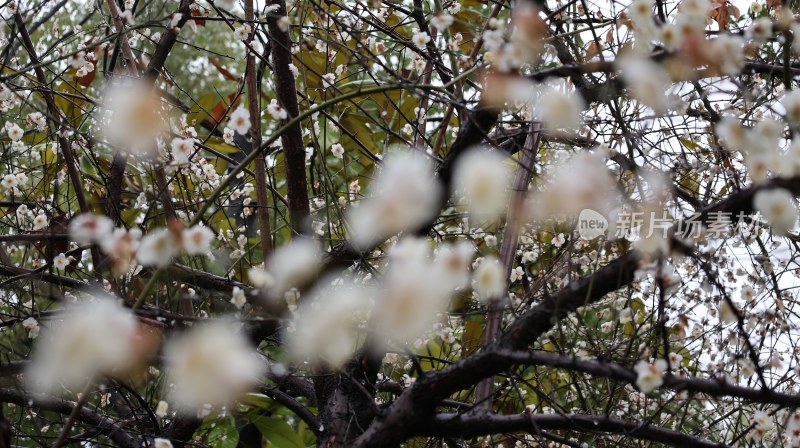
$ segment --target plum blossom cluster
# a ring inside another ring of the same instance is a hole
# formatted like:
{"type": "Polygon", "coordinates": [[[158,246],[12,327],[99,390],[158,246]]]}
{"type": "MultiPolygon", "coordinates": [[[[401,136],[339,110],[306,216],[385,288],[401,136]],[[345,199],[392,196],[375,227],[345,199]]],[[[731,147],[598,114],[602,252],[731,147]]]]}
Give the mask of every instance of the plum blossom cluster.
{"type": "Polygon", "coordinates": [[[431,254],[430,243],[425,239],[405,237],[396,243],[389,252],[385,275],[380,281],[374,282],[367,279],[322,282],[330,285],[311,293],[302,305],[296,309],[286,335],[289,352],[299,360],[306,360],[338,369],[349,359],[361,342],[372,350],[383,350],[387,347],[402,347],[415,341],[426,332],[431,330],[446,311],[452,295],[469,284],[469,265],[475,248],[467,242],[440,245],[435,253],[431,254]]]}
{"type": "MultiPolygon", "coordinates": [[[[86,299],[68,305],[51,320],[39,336],[32,364],[26,371],[24,378],[30,387],[42,392],[50,391],[59,386],[78,392],[93,383],[113,376],[125,380],[148,374],[148,367],[161,344],[161,328],[141,320],[129,309],[121,306],[118,299],[102,294],[90,294],[86,299]]],[[[243,393],[260,382],[267,364],[252,347],[239,329],[241,325],[230,320],[222,319],[194,327],[180,335],[171,335],[162,349],[169,380],[163,392],[179,413],[199,414],[230,405],[243,393]]],[[[38,325],[29,324],[31,335],[40,333],[38,325]]],[[[166,414],[167,402],[159,403],[159,413],[166,414]]]]}
{"type": "Polygon", "coordinates": [[[209,252],[215,233],[207,227],[201,225],[190,227],[177,228],[173,227],[152,230],[144,236],[139,228],[126,229],[122,227],[114,228],[113,222],[105,216],[92,214],[83,214],[74,218],[69,224],[70,238],[79,245],[95,244],[113,260],[114,271],[118,276],[126,273],[137,265],[163,267],[169,265],[174,257],[179,256],[182,249],[188,255],[203,255],[209,252]]]}

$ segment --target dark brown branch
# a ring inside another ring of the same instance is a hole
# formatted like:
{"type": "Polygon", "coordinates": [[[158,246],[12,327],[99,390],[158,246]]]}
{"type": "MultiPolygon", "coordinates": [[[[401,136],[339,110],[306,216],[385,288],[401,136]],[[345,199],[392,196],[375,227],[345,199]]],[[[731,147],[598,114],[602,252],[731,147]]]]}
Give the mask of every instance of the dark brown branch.
{"type": "MultiPolygon", "coordinates": [[[[101,434],[107,436],[117,446],[121,448],[138,448],[142,447],[142,441],[135,439],[127,429],[107,417],[82,407],[76,414],[76,420],[93,427],[101,434]]],[[[47,411],[70,415],[76,406],[74,402],[51,398],[29,396],[13,390],[0,389],[0,402],[12,403],[22,407],[32,407],[47,411]]]]}
{"type": "MultiPolygon", "coordinates": [[[[800,394],[789,394],[769,390],[750,388],[728,383],[721,379],[707,379],[681,376],[666,374],[662,388],[699,393],[715,397],[732,397],[739,398],[756,403],[762,403],[790,407],[800,407],[800,394]]],[[[538,352],[516,351],[501,351],[500,356],[516,364],[543,366],[561,368],[574,372],[586,373],[596,377],[608,378],[634,384],[637,376],[633,370],[622,365],[596,360],[579,359],[572,356],[538,352]]]]}
{"type": "Polygon", "coordinates": [[[542,430],[560,430],[584,433],[601,433],[620,434],[637,439],[650,441],[683,448],[724,448],[729,446],[723,443],[716,443],[676,431],[642,422],[632,422],[601,416],[570,414],[566,415],[550,414],[523,414],[516,415],[504,415],[482,414],[475,415],[455,414],[440,414],[431,419],[421,430],[422,435],[441,437],[454,436],[467,438],[488,434],[518,432],[522,431],[535,434],[542,430]]]}
{"type": "MultiPolygon", "coordinates": [[[[288,194],[290,226],[296,234],[306,234],[311,225],[306,221],[310,213],[306,167],[306,155],[300,125],[298,122],[281,135],[281,140],[285,158],[286,170],[286,179],[288,194]]],[[[300,115],[294,76],[289,68],[292,61],[291,47],[292,43],[288,32],[282,30],[278,24],[279,18],[288,14],[284,0],[277,0],[271,4],[278,7],[274,15],[270,15],[267,20],[270,39],[273,73],[275,80],[275,89],[280,105],[287,111],[287,121],[300,115]]],[[[255,147],[257,151],[263,152],[263,148],[255,147]]]]}
{"type": "MultiPolygon", "coordinates": [[[[262,252],[262,260],[266,260],[273,250],[272,235],[268,205],[268,192],[264,152],[259,150],[259,154],[254,161],[254,165],[257,199],[257,211],[260,233],[260,244],[262,252]]],[[[246,82],[248,102],[248,108],[252,124],[250,132],[252,140],[251,148],[257,150],[261,147],[262,137],[259,85],[259,79],[256,67],[255,56],[252,52],[251,45],[248,44],[246,66],[246,82]]],[[[252,22],[254,18],[253,0],[245,0],[245,20],[252,22]]],[[[253,31],[246,41],[251,44],[256,33],[256,24],[253,31]]]]}

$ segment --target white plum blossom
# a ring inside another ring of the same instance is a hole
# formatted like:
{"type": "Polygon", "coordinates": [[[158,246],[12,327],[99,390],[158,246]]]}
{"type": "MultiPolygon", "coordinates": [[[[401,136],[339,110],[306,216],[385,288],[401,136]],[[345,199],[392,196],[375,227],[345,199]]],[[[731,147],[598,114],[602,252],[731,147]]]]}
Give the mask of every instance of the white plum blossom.
{"type": "Polygon", "coordinates": [[[20,126],[15,123],[9,122],[5,122],[4,128],[6,132],[10,139],[14,142],[21,140],[24,134],[24,130],[20,126]]]}
{"type": "Polygon", "coordinates": [[[37,338],[41,330],[41,328],[37,320],[33,317],[30,317],[22,321],[22,325],[28,332],[28,336],[31,340],[37,338]]]}
{"type": "Polygon", "coordinates": [[[8,174],[3,177],[2,182],[3,187],[7,190],[13,190],[18,186],[19,182],[17,177],[13,174],[8,174]]]}
{"type": "Polygon", "coordinates": [[[34,218],[33,223],[33,230],[41,230],[47,228],[49,224],[49,221],[46,215],[42,213],[40,213],[34,218]]]}
{"type": "Polygon", "coordinates": [[[545,125],[548,131],[558,133],[574,133],[581,126],[581,113],[586,107],[585,103],[581,97],[573,91],[564,86],[548,85],[544,85],[540,87],[538,96],[533,109],[536,119],[542,121],[545,125]]]}
{"type": "Polygon", "coordinates": [[[518,266],[511,270],[510,277],[510,283],[515,283],[525,277],[524,269],[520,266],[518,266]]]}
{"type": "Polygon", "coordinates": [[[71,389],[81,389],[89,380],[96,379],[97,375],[120,373],[138,361],[136,342],[138,323],[136,318],[131,311],[120,306],[115,299],[108,297],[99,297],[94,300],[68,306],[55,319],[51,321],[39,337],[40,341],[35,350],[30,368],[26,372],[25,378],[34,389],[44,391],[51,390],[60,383],[71,389]]]}
{"type": "Polygon", "coordinates": [[[275,282],[273,277],[261,266],[253,266],[248,271],[248,278],[250,282],[254,287],[259,288],[265,288],[272,287],[275,282]]]}
{"type": "Polygon", "coordinates": [[[163,400],[161,400],[157,405],[155,412],[155,413],[159,418],[163,418],[167,416],[168,412],[169,406],[167,402],[163,400]]]}
{"type": "Polygon", "coordinates": [[[454,20],[453,16],[447,13],[441,12],[437,12],[439,13],[434,14],[430,21],[431,25],[432,25],[439,30],[443,30],[447,28],[453,24],[454,20]]]}
{"type": "Polygon", "coordinates": [[[427,239],[406,236],[390,250],[388,266],[380,288],[382,293],[376,303],[373,312],[373,327],[380,336],[382,341],[406,344],[413,342],[436,321],[437,314],[445,312],[450,296],[454,289],[439,278],[435,260],[431,256],[430,244],[427,239]]]}
{"type": "Polygon", "coordinates": [[[155,438],[153,441],[154,444],[154,448],[173,448],[173,445],[169,439],[161,438],[155,438]]]}
{"type": "Polygon", "coordinates": [[[647,58],[633,57],[625,57],[616,62],[627,84],[631,97],[652,109],[656,114],[661,115],[667,112],[673,105],[672,101],[667,97],[666,92],[672,83],[664,69],[657,63],[647,58]]]}
{"type": "Polygon", "coordinates": [[[430,35],[417,29],[413,29],[412,42],[416,47],[420,48],[424,48],[431,40],[430,35]]]}
{"type": "Polygon", "coordinates": [[[279,105],[277,99],[272,99],[267,107],[267,111],[273,119],[278,120],[282,120],[286,119],[288,115],[286,111],[283,107],[279,105]]]}
{"type": "Polygon", "coordinates": [[[721,323],[736,323],[738,320],[736,312],[729,302],[726,300],[721,300],[719,306],[718,312],[721,323]]]}
{"type": "Polygon", "coordinates": [[[358,247],[364,248],[404,230],[412,230],[426,222],[438,211],[441,192],[441,186],[434,178],[432,165],[424,154],[407,151],[396,151],[385,158],[382,169],[370,185],[371,196],[361,201],[357,208],[350,209],[349,214],[352,242],[358,247]]]}
{"type": "Polygon", "coordinates": [[[234,286],[232,292],[232,297],[230,301],[237,309],[242,309],[247,302],[245,291],[237,286],[234,286]]]}
{"type": "Polygon", "coordinates": [[[369,299],[372,289],[350,284],[345,284],[340,286],[331,286],[310,295],[313,299],[302,304],[297,311],[285,335],[285,339],[289,354],[297,361],[309,360],[313,364],[336,369],[342,366],[352,355],[355,350],[358,339],[357,328],[362,325],[369,310],[369,299]]]}
{"type": "Polygon", "coordinates": [[[762,17],[755,20],[750,27],[746,30],[745,35],[749,38],[758,41],[764,41],[770,37],[771,37],[773,28],[772,21],[769,17],[762,17]]]}
{"type": "Polygon", "coordinates": [[[173,138],[171,143],[173,161],[177,164],[184,164],[188,163],[194,149],[194,140],[190,138],[173,138]]]}
{"type": "Polygon", "coordinates": [[[344,147],[340,144],[336,144],[332,145],[331,149],[331,153],[337,158],[342,159],[345,152],[344,147]]]}
{"type": "Polygon", "coordinates": [[[247,24],[236,24],[233,29],[233,35],[236,40],[245,40],[248,38],[252,31],[251,27],[247,24]]]}
{"type": "Polygon", "coordinates": [[[183,248],[188,255],[200,255],[208,253],[211,247],[211,243],[214,238],[214,232],[209,228],[203,225],[197,225],[190,228],[187,228],[182,231],[182,240],[183,248]]]}
{"type": "Polygon", "coordinates": [[[322,88],[327,89],[334,86],[336,81],[336,75],[332,73],[327,73],[321,76],[322,88]]]}
{"type": "Polygon", "coordinates": [[[436,251],[435,255],[434,268],[436,271],[436,278],[454,290],[459,290],[468,286],[470,278],[469,265],[475,251],[475,246],[468,241],[463,240],[453,244],[441,244],[436,251]]]}
{"type": "Polygon", "coordinates": [[[280,30],[284,32],[288,32],[289,29],[291,24],[291,19],[287,16],[281,16],[277,21],[277,25],[280,30]]]}
{"type": "Polygon", "coordinates": [[[251,119],[249,111],[241,105],[230,114],[229,126],[234,130],[241,135],[247,135],[251,127],[251,119]]]}
{"type": "Polygon", "coordinates": [[[785,234],[793,228],[798,218],[798,210],[795,204],[793,196],[790,191],[780,188],[768,189],[758,191],[755,195],[753,201],[753,206],[767,221],[775,232],[779,234],[785,234]]]}
{"type": "Polygon", "coordinates": [[[164,349],[165,363],[169,377],[168,395],[171,402],[179,413],[194,414],[207,405],[216,408],[233,404],[241,394],[247,392],[249,388],[261,381],[266,369],[266,360],[261,358],[248,340],[238,324],[227,318],[194,326],[184,334],[170,337],[164,349]]]}
{"type": "Polygon", "coordinates": [[[109,235],[98,240],[97,241],[102,251],[113,259],[113,270],[116,275],[120,275],[126,272],[133,267],[142,234],[140,228],[132,228],[128,230],[121,228],[117,228],[109,235]]]}
{"type": "Polygon", "coordinates": [[[310,239],[303,238],[293,240],[275,250],[267,262],[265,268],[266,272],[271,276],[271,286],[270,291],[274,297],[280,297],[291,288],[304,286],[304,284],[315,276],[319,269],[322,255],[316,242],[310,239]]]}
{"type": "Polygon", "coordinates": [[[785,116],[788,123],[794,127],[800,126],[800,90],[793,90],[789,92],[782,98],[781,103],[785,110],[785,116]]]}
{"type": "Polygon", "coordinates": [[[60,253],[54,258],[52,263],[54,268],[60,271],[65,270],[69,265],[72,260],[74,260],[73,257],[67,257],[64,253],[60,253]]]}
{"type": "Polygon", "coordinates": [[[136,153],[150,153],[156,146],[156,140],[159,135],[168,128],[163,115],[161,99],[151,86],[141,81],[114,82],[105,95],[103,125],[100,134],[109,141],[115,150],[136,153]]]}
{"type": "Polygon", "coordinates": [[[231,145],[234,143],[234,130],[228,127],[225,127],[223,131],[223,139],[226,144],[231,145]]]}
{"type": "Polygon", "coordinates": [[[500,298],[505,294],[506,288],[506,277],[502,263],[494,256],[487,256],[480,262],[473,275],[473,287],[482,301],[487,302],[493,299],[500,298]]]}
{"type": "Polygon", "coordinates": [[[144,266],[152,266],[163,267],[169,265],[173,258],[179,254],[180,250],[180,240],[167,229],[157,229],[149,233],[143,237],[136,253],[137,261],[144,266]]]}
{"type": "Polygon", "coordinates": [[[634,369],[637,375],[636,385],[642,393],[647,394],[660,387],[663,383],[663,376],[667,369],[667,362],[663,359],[659,359],[652,363],[643,359],[635,365],[634,369]]]}
{"type": "Polygon", "coordinates": [[[474,148],[462,156],[456,166],[454,177],[454,189],[457,195],[467,202],[471,216],[478,221],[486,220],[493,221],[504,213],[507,207],[510,193],[508,182],[511,176],[511,171],[506,162],[506,158],[497,152],[484,148],[474,148]]]}

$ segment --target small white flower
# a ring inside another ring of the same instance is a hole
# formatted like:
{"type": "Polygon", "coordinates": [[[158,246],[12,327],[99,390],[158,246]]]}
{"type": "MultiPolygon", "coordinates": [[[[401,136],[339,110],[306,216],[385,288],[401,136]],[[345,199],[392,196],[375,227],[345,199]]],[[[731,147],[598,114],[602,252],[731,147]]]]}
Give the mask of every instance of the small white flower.
{"type": "Polygon", "coordinates": [[[756,193],[753,200],[753,206],[769,223],[777,234],[785,234],[794,227],[798,217],[798,210],[794,202],[792,194],[787,190],[779,188],[777,189],[761,190],[756,193]]]}
{"type": "Polygon", "coordinates": [[[136,337],[138,326],[137,318],[127,309],[119,305],[116,299],[105,297],[68,306],[56,321],[51,321],[36,347],[30,368],[26,371],[25,379],[34,388],[43,392],[62,385],[79,390],[85,386],[87,380],[94,379],[99,375],[120,373],[136,364],[142,354],[138,352],[136,337]]]}
{"type": "Polygon", "coordinates": [[[223,131],[223,138],[225,143],[231,146],[234,142],[234,130],[228,127],[225,127],[223,131]]]}
{"type": "Polygon", "coordinates": [[[523,268],[519,266],[515,267],[517,268],[512,269],[510,276],[510,283],[514,283],[523,278],[524,278],[525,274],[523,268]]]}
{"type": "Polygon", "coordinates": [[[309,239],[296,239],[277,249],[266,263],[266,271],[275,279],[270,292],[276,297],[281,296],[291,288],[300,287],[317,273],[321,259],[321,254],[316,242],[309,239]]]}
{"type": "Polygon", "coordinates": [[[233,404],[240,395],[248,390],[251,386],[260,382],[266,370],[266,361],[261,359],[244,334],[236,328],[241,326],[228,318],[195,326],[186,333],[169,339],[164,350],[165,363],[169,374],[169,383],[174,385],[169,391],[171,401],[179,412],[193,415],[206,406],[219,407],[233,404]]]}
{"type": "Polygon", "coordinates": [[[163,400],[161,400],[157,405],[155,412],[155,413],[159,418],[163,418],[167,415],[169,406],[167,402],[163,400]]]}
{"type": "Polygon", "coordinates": [[[31,339],[35,339],[39,335],[40,331],[40,327],[38,322],[34,317],[30,317],[22,321],[22,325],[28,332],[28,337],[31,339]]]}
{"type": "Polygon", "coordinates": [[[322,364],[329,368],[339,368],[353,355],[358,339],[357,327],[362,324],[369,307],[369,289],[353,285],[344,285],[339,287],[331,287],[311,296],[319,296],[314,302],[304,302],[297,312],[292,322],[288,327],[284,338],[288,348],[288,353],[297,361],[307,360],[316,365],[322,364]]]}
{"type": "Polygon", "coordinates": [[[492,234],[488,234],[483,237],[485,243],[487,247],[495,247],[497,244],[497,237],[492,234]]]}
{"type": "Polygon", "coordinates": [[[34,218],[33,223],[33,230],[41,230],[45,228],[49,225],[49,221],[45,214],[40,213],[34,218]]]}
{"type": "Polygon", "coordinates": [[[17,187],[19,182],[18,181],[17,177],[13,174],[8,174],[3,177],[2,183],[3,187],[7,190],[12,190],[17,187]]]}
{"type": "Polygon", "coordinates": [[[194,140],[190,138],[173,138],[171,143],[173,160],[177,164],[184,164],[188,163],[194,149],[194,140]]]}
{"type": "Polygon", "coordinates": [[[453,16],[449,14],[442,12],[438,12],[431,18],[430,22],[433,26],[439,30],[443,30],[447,28],[453,24],[454,20],[453,16]]]}
{"type": "Polygon", "coordinates": [[[469,282],[469,264],[475,251],[475,246],[468,241],[459,241],[458,243],[452,244],[443,244],[438,247],[436,254],[434,265],[436,272],[435,277],[454,290],[459,290],[467,286],[469,282]]]}
{"type": "Polygon", "coordinates": [[[245,291],[235,285],[232,292],[232,297],[230,301],[237,309],[242,309],[247,302],[245,291]]]}
{"type": "Polygon", "coordinates": [[[247,24],[238,24],[234,26],[233,32],[235,40],[246,40],[249,36],[252,31],[251,27],[247,24]]]}
{"type": "Polygon", "coordinates": [[[421,48],[425,48],[426,44],[430,42],[431,38],[427,33],[422,32],[417,29],[414,29],[414,33],[412,37],[412,42],[416,47],[421,48]]]}
{"type": "Polygon", "coordinates": [[[246,135],[249,131],[251,127],[250,112],[241,105],[230,115],[229,126],[241,135],[246,135]]]}
{"type": "Polygon", "coordinates": [[[336,79],[336,75],[332,73],[327,73],[323,75],[322,75],[321,79],[323,88],[326,89],[334,86],[335,84],[336,79]]]}
{"type": "Polygon", "coordinates": [[[501,297],[505,294],[506,288],[506,282],[503,267],[499,260],[493,256],[488,256],[482,260],[480,264],[473,274],[473,285],[481,300],[486,301],[501,297]]]}
{"type": "Polygon", "coordinates": [[[182,241],[184,249],[188,255],[199,255],[208,253],[211,247],[211,243],[214,237],[214,232],[206,226],[200,225],[196,225],[196,226],[182,230],[182,241]]]}
{"type": "Polygon", "coordinates": [[[60,254],[53,258],[53,267],[58,270],[61,271],[65,270],[70,263],[73,257],[67,257],[64,253],[60,253],[60,254]]]}
{"type": "Polygon", "coordinates": [[[407,229],[412,229],[425,223],[438,211],[441,191],[441,187],[435,178],[430,160],[422,155],[411,151],[398,151],[385,158],[381,171],[373,181],[370,188],[372,196],[361,201],[358,207],[350,208],[351,239],[356,246],[364,248],[381,240],[407,229]]]}
{"type": "Polygon", "coordinates": [[[253,286],[257,288],[268,288],[273,286],[275,282],[274,278],[262,267],[255,266],[248,269],[248,278],[253,286]]]}
{"type": "Polygon", "coordinates": [[[681,365],[683,361],[683,356],[679,354],[672,352],[668,355],[669,361],[669,365],[671,369],[676,370],[680,369],[681,365]]]}
{"type": "Polygon", "coordinates": [[[454,177],[454,189],[458,195],[468,202],[471,216],[478,220],[492,221],[502,215],[506,209],[509,195],[508,180],[512,175],[504,157],[497,152],[486,149],[472,149],[458,160],[454,177]]]}
{"type": "Polygon", "coordinates": [[[646,394],[660,387],[663,383],[663,375],[667,368],[667,362],[663,359],[659,359],[653,363],[643,360],[636,364],[634,368],[637,374],[636,384],[640,391],[646,394]]]}
{"type": "Polygon", "coordinates": [[[781,103],[785,109],[786,119],[789,124],[796,127],[800,125],[800,91],[796,90],[793,90],[789,92],[782,98],[781,103]]]}
{"type": "Polygon", "coordinates": [[[283,107],[279,105],[277,99],[272,99],[267,107],[268,113],[276,120],[281,120],[286,119],[288,115],[286,111],[283,107]]]}
{"type": "Polygon", "coordinates": [[[154,447],[157,448],[173,448],[173,446],[170,440],[169,439],[161,438],[155,438],[154,441],[154,447]]]}
{"type": "Polygon", "coordinates": [[[12,141],[19,141],[23,137],[24,133],[23,129],[15,123],[7,122],[5,124],[5,130],[12,141]]]}
{"type": "Polygon", "coordinates": [[[283,16],[278,19],[277,24],[278,28],[282,31],[287,33],[291,24],[291,19],[287,16],[283,16]]]}
{"type": "Polygon", "coordinates": [[[768,17],[761,17],[753,22],[751,26],[747,30],[745,33],[745,36],[756,41],[762,42],[767,40],[772,35],[772,31],[773,27],[772,20],[768,17]]]}
{"type": "Polygon", "coordinates": [[[756,291],[755,290],[752,286],[748,285],[744,285],[741,289],[741,299],[747,302],[751,302],[754,299],[756,295],[756,291]]]}
{"type": "Polygon", "coordinates": [[[136,253],[137,259],[140,264],[144,266],[152,266],[163,267],[168,265],[171,261],[173,257],[179,254],[180,247],[174,235],[167,229],[159,229],[150,232],[143,237],[136,253]]]}
{"type": "Polygon", "coordinates": [[[719,318],[722,323],[734,323],[738,321],[736,313],[727,300],[721,300],[719,307],[719,318]]]}
{"type": "Polygon", "coordinates": [[[661,115],[667,112],[672,104],[666,93],[672,82],[663,68],[657,63],[646,58],[634,57],[626,57],[616,61],[628,86],[630,96],[652,109],[656,114],[661,115]]]}
{"type": "Polygon", "coordinates": [[[69,224],[69,228],[70,238],[78,244],[82,245],[98,243],[109,239],[113,230],[113,222],[106,216],[89,213],[85,213],[78,216],[71,220],[69,224]]]}
{"type": "Polygon", "coordinates": [[[579,95],[563,86],[548,86],[542,88],[533,110],[536,118],[544,122],[549,132],[572,133],[578,130],[581,124],[581,113],[586,107],[585,103],[579,95]]]}
{"type": "Polygon", "coordinates": [[[337,158],[342,159],[345,151],[343,146],[342,145],[337,143],[332,146],[331,149],[332,154],[337,158]]]}

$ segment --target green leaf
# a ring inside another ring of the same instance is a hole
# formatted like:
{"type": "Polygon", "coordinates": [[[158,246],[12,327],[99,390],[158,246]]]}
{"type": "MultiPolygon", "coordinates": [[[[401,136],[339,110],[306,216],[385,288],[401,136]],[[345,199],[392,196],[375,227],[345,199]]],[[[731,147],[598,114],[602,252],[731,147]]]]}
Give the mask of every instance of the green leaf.
{"type": "Polygon", "coordinates": [[[142,211],[141,209],[137,208],[129,208],[121,211],[121,217],[124,222],[129,226],[133,226],[136,220],[142,211]]]}
{"type": "Polygon", "coordinates": [[[195,435],[201,437],[205,440],[205,444],[217,448],[235,448],[238,444],[239,436],[234,418],[231,416],[221,419],[207,419],[197,431],[195,435]]]}
{"type": "Polygon", "coordinates": [[[267,417],[262,417],[255,418],[252,422],[259,430],[262,434],[271,444],[267,446],[273,446],[277,448],[305,448],[305,444],[300,434],[293,429],[286,421],[281,418],[267,417]]]}
{"type": "Polygon", "coordinates": [[[219,137],[210,137],[205,145],[219,152],[225,154],[231,154],[239,152],[240,150],[239,148],[225,143],[223,139],[219,137]]]}

